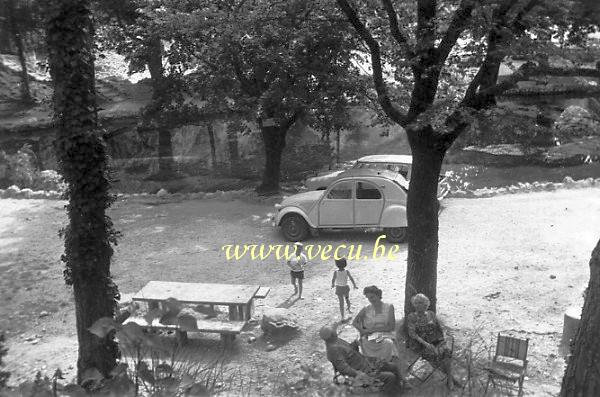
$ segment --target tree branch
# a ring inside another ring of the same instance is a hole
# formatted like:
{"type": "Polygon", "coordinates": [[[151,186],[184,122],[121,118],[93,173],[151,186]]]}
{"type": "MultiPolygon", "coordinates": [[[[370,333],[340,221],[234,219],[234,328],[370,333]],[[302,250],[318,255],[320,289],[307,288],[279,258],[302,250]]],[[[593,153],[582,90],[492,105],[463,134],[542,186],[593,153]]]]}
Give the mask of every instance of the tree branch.
{"type": "Polygon", "coordinates": [[[413,58],[415,54],[413,50],[410,46],[407,38],[400,30],[398,23],[397,14],[392,4],[391,0],[382,0],[382,3],[387,13],[390,26],[391,33],[394,38],[399,45],[403,48],[406,58],[413,58]]]}
{"type": "Polygon", "coordinates": [[[240,83],[240,87],[245,94],[251,97],[255,97],[259,95],[251,82],[244,75],[240,65],[240,61],[236,54],[231,51],[231,56],[232,64],[236,77],[240,83]]]}
{"type": "Polygon", "coordinates": [[[416,34],[417,40],[417,56],[434,50],[435,43],[436,25],[435,21],[436,13],[436,0],[417,0],[417,30],[416,34]]]}
{"type": "Polygon", "coordinates": [[[401,125],[406,123],[405,116],[400,110],[395,107],[390,98],[388,92],[387,87],[383,79],[383,75],[380,48],[378,43],[373,37],[364,24],[360,20],[356,11],[352,8],[347,0],[337,0],[338,5],[358,34],[368,47],[371,57],[372,74],[375,88],[378,96],[379,103],[386,114],[395,122],[401,125]]]}
{"type": "Polygon", "coordinates": [[[288,119],[284,125],[281,127],[284,127],[286,132],[301,118],[304,113],[304,110],[300,109],[302,110],[296,110],[292,116],[292,117],[288,119]]]}
{"type": "Polygon", "coordinates": [[[455,11],[454,16],[448,28],[437,49],[436,57],[439,64],[442,65],[445,61],[460,36],[467,27],[472,11],[475,5],[475,0],[462,0],[458,9],[455,11]]]}

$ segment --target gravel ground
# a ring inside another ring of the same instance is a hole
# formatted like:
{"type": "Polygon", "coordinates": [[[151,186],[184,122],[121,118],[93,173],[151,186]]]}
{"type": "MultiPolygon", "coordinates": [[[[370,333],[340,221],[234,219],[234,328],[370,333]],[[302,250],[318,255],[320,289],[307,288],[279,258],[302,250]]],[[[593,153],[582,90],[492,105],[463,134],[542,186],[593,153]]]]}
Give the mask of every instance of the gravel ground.
{"type": "MultiPolygon", "coordinates": [[[[579,304],[589,276],[588,263],[591,251],[600,235],[600,188],[506,195],[482,199],[446,199],[440,218],[440,241],[438,283],[438,313],[455,332],[458,351],[476,336],[489,345],[499,330],[530,338],[529,368],[525,389],[527,395],[557,395],[565,363],[558,349],[562,330],[562,316],[567,307],[579,304]]],[[[314,351],[324,365],[324,347],[317,335],[319,327],[338,319],[337,299],[330,288],[333,261],[312,260],[306,273],[304,301],[289,300],[293,291],[285,264],[272,258],[264,261],[253,261],[248,258],[227,262],[222,244],[280,244],[285,242],[268,220],[272,205],[251,200],[184,200],[175,198],[137,197],[118,201],[109,212],[124,236],[115,250],[112,273],[122,293],[134,293],[150,280],[244,283],[271,286],[271,294],[256,308],[257,316],[267,307],[288,307],[299,320],[301,331],[297,337],[268,353],[259,328],[253,330],[259,340],[248,345],[243,336],[227,359],[253,379],[268,383],[280,371],[295,376],[299,362],[314,351]]],[[[3,304],[0,310],[0,326],[8,335],[7,367],[12,373],[9,384],[15,384],[33,377],[37,369],[50,375],[56,367],[62,368],[68,378],[74,376],[77,349],[72,297],[62,278],[62,243],[56,232],[65,224],[64,201],[2,199],[0,205],[0,288],[3,304]]],[[[344,233],[329,232],[311,240],[312,244],[362,244],[367,259],[350,262],[349,267],[360,287],[376,283],[384,292],[384,300],[395,305],[398,313],[402,311],[406,256],[406,245],[401,245],[396,260],[372,259],[377,234],[361,232],[344,233]]],[[[218,350],[218,337],[194,338],[193,345],[206,350],[218,350]]],[[[367,303],[357,290],[350,295],[355,308],[367,303]]],[[[254,393],[273,394],[266,385],[253,389],[254,393]]]]}

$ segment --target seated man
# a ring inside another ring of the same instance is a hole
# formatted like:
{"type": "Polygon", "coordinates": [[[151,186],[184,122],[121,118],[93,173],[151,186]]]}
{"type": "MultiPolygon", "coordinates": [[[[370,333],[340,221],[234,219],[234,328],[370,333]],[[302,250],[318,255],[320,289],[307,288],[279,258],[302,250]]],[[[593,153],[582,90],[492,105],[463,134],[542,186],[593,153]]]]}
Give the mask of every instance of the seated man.
{"type": "Polygon", "coordinates": [[[334,328],[327,326],[323,326],[320,331],[320,337],[325,341],[326,345],[327,358],[332,364],[335,369],[342,374],[367,382],[377,379],[383,383],[383,391],[392,395],[397,395],[402,386],[403,380],[398,367],[392,363],[379,361],[371,361],[354,349],[352,345],[343,340],[339,339],[334,328]]]}

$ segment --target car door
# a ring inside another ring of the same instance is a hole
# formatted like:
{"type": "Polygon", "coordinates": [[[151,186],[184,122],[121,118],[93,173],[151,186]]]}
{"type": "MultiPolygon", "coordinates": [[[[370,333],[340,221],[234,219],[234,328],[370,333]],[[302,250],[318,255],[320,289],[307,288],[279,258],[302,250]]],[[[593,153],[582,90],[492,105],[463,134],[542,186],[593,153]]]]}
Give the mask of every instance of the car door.
{"type": "Polygon", "coordinates": [[[331,185],[324,195],[319,205],[319,226],[337,226],[346,227],[354,225],[354,210],[353,208],[354,202],[353,198],[354,194],[354,180],[342,180],[331,185]]]}
{"type": "Polygon", "coordinates": [[[384,205],[384,196],[382,190],[374,182],[363,180],[357,180],[356,185],[354,211],[355,225],[360,226],[379,225],[380,220],[384,205]]]}

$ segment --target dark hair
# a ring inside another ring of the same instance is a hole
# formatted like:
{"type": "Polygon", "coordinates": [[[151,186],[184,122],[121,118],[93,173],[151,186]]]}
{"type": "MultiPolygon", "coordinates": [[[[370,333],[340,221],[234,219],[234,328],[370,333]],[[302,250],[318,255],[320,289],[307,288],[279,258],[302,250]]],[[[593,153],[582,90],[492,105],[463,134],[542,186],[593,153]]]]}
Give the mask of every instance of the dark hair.
{"type": "Polygon", "coordinates": [[[382,296],[382,290],[380,289],[376,286],[372,285],[373,286],[368,286],[364,288],[363,293],[365,295],[369,293],[374,294],[380,298],[381,300],[382,296]]]}
{"type": "Polygon", "coordinates": [[[339,269],[343,269],[347,266],[347,262],[346,258],[341,258],[339,259],[335,259],[335,263],[336,265],[339,269]]]}

